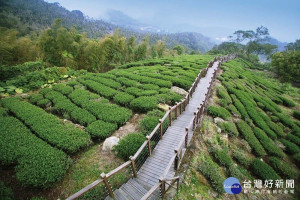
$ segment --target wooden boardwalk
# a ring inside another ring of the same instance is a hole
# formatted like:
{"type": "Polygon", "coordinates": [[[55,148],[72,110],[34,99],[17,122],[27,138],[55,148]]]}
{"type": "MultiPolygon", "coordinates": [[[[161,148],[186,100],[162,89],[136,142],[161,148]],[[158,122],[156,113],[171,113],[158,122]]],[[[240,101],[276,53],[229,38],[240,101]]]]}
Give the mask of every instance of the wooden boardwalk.
{"type": "MultiPolygon", "coordinates": [[[[193,136],[193,128],[188,126],[193,126],[192,121],[194,117],[194,113],[198,110],[200,104],[205,101],[206,95],[208,92],[208,87],[210,86],[210,82],[214,74],[214,71],[218,68],[219,61],[215,61],[213,66],[209,68],[205,77],[201,78],[197,86],[193,95],[185,109],[177,119],[173,121],[171,126],[165,132],[162,139],[158,143],[153,150],[151,155],[145,162],[137,173],[137,178],[131,178],[128,182],[124,184],[118,189],[114,191],[114,199],[121,200],[138,200],[142,199],[144,195],[152,189],[154,190],[149,199],[160,199],[159,187],[155,187],[164,174],[165,170],[169,167],[169,170],[166,178],[169,179],[174,178],[175,172],[174,161],[171,168],[169,165],[171,160],[176,156],[175,150],[185,136],[186,128],[189,128],[188,137],[188,144],[193,136]]],[[[113,199],[109,196],[105,198],[108,200],[113,199]]],[[[183,153],[186,151],[183,149],[183,153]]]]}

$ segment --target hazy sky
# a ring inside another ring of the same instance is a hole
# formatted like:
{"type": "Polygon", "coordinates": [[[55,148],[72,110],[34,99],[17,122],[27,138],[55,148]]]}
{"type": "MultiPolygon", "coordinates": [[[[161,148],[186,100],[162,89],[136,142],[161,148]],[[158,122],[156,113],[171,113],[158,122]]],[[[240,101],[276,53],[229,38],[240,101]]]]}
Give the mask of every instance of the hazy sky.
{"type": "Polygon", "coordinates": [[[61,6],[65,7],[69,10],[81,10],[84,14],[97,19],[104,18],[107,10],[110,9],[120,10],[131,17],[142,22],[168,30],[189,31],[196,31],[214,39],[220,40],[231,34],[236,30],[240,29],[245,30],[254,30],[259,26],[263,25],[269,29],[270,35],[281,41],[292,42],[300,38],[300,0],[167,0],[77,0],[45,0],[48,2],[59,2],[61,6]]]}

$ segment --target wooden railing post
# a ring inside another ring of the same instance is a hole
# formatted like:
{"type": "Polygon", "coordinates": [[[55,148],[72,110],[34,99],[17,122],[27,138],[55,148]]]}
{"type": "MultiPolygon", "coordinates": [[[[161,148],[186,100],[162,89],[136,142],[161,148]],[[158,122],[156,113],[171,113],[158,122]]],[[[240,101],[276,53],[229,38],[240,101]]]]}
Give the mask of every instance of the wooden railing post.
{"type": "Polygon", "coordinates": [[[183,101],[184,107],[184,112],[186,109],[186,103],[187,101],[186,96],[183,101]]]}
{"type": "Polygon", "coordinates": [[[151,156],[151,152],[152,154],[151,150],[150,137],[148,136],[146,136],[147,141],[147,145],[148,151],[149,156],[151,156]]]}
{"type": "Polygon", "coordinates": [[[193,125],[193,131],[195,129],[196,125],[196,112],[194,112],[194,116],[193,125]]]}
{"type": "Polygon", "coordinates": [[[137,176],[137,173],[135,164],[135,160],[131,155],[130,158],[132,167],[133,175],[136,179],[137,176]]]}
{"type": "Polygon", "coordinates": [[[172,111],[170,105],[169,107],[169,126],[171,126],[172,122],[172,111]]]}
{"type": "Polygon", "coordinates": [[[163,123],[161,119],[159,119],[160,129],[160,139],[162,139],[163,135],[163,128],[162,123],[163,123]]]}
{"type": "Polygon", "coordinates": [[[178,102],[176,102],[175,107],[175,119],[177,119],[178,113],[178,102]]]}
{"type": "Polygon", "coordinates": [[[161,198],[164,199],[165,199],[165,179],[160,179],[161,185],[161,198]]]}
{"type": "Polygon", "coordinates": [[[180,102],[179,110],[180,116],[182,113],[182,105],[183,101],[180,102]]]}
{"type": "Polygon", "coordinates": [[[185,140],[185,147],[187,147],[188,143],[188,130],[189,130],[186,126],[185,131],[186,131],[185,140]]]}
{"type": "Polygon", "coordinates": [[[114,194],[111,187],[110,186],[107,178],[105,173],[103,173],[102,172],[101,177],[103,180],[106,187],[108,191],[110,196],[113,198],[114,198],[114,194]]]}
{"type": "Polygon", "coordinates": [[[174,163],[174,167],[175,171],[178,169],[179,165],[179,158],[178,151],[176,150],[174,150],[176,155],[174,163]]]}
{"type": "Polygon", "coordinates": [[[199,121],[200,111],[200,107],[197,107],[197,111],[198,109],[197,114],[197,121],[196,121],[198,125],[199,121]]]}

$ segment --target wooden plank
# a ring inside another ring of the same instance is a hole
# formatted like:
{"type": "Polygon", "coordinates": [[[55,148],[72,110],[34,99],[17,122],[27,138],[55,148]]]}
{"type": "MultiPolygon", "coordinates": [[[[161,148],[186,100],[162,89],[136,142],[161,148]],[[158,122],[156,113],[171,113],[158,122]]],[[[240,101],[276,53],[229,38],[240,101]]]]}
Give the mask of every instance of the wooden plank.
{"type": "Polygon", "coordinates": [[[120,188],[133,199],[139,200],[142,196],[143,197],[144,194],[139,191],[136,189],[130,184],[127,183],[125,184],[120,188]]]}

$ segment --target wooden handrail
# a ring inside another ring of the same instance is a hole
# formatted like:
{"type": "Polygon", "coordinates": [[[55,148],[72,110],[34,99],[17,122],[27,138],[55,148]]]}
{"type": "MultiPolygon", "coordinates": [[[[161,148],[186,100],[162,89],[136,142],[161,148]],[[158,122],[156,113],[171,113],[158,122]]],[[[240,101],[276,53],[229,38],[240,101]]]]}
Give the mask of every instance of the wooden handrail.
{"type": "Polygon", "coordinates": [[[135,154],[132,158],[136,159],[143,150],[147,145],[147,140],[144,141],[144,142],[135,154]]]}
{"type": "Polygon", "coordinates": [[[72,200],[78,198],[87,192],[95,187],[99,184],[103,182],[103,179],[101,178],[99,179],[98,179],[92,183],[83,188],[79,191],[72,195],[67,198],[66,200],[72,200]]]}
{"type": "Polygon", "coordinates": [[[168,110],[162,118],[161,117],[162,123],[163,123],[168,116],[170,111],[168,110]]]}
{"type": "Polygon", "coordinates": [[[160,187],[161,183],[160,182],[156,183],[141,199],[142,200],[146,200],[150,197],[152,193],[154,193],[155,190],[160,187]]]}
{"type": "Polygon", "coordinates": [[[123,169],[127,167],[131,164],[131,161],[128,161],[124,163],[118,167],[111,171],[106,174],[107,178],[108,178],[115,174],[123,169]]]}
{"type": "Polygon", "coordinates": [[[151,139],[156,132],[160,127],[160,124],[158,123],[149,136],[149,139],[151,139]]]}
{"type": "Polygon", "coordinates": [[[161,179],[165,179],[168,173],[170,168],[171,168],[173,161],[175,160],[176,154],[174,154],[170,160],[161,178],[161,179]]]}

